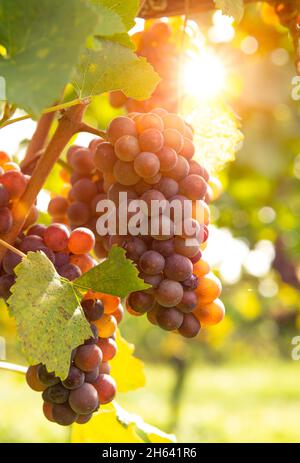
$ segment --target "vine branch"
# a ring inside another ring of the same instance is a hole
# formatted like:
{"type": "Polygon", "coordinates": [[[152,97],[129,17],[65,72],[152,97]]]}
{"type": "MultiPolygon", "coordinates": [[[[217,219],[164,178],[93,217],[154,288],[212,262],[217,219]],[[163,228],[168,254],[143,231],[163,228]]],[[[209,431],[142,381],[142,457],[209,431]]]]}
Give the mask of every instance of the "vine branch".
{"type": "Polygon", "coordinates": [[[24,374],[26,374],[27,370],[27,367],[3,361],[0,361],[0,370],[24,374]]]}

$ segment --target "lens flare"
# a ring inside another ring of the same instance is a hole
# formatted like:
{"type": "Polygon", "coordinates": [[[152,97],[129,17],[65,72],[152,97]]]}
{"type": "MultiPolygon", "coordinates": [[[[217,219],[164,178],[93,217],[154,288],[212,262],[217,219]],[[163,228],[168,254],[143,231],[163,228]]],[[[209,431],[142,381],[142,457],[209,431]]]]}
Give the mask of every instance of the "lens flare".
{"type": "Polygon", "coordinates": [[[200,100],[210,100],[215,98],[221,94],[225,90],[226,82],[226,70],[224,65],[220,58],[210,49],[203,49],[198,52],[200,53],[188,56],[183,67],[183,71],[182,84],[184,91],[187,95],[192,96],[200,100]]]}

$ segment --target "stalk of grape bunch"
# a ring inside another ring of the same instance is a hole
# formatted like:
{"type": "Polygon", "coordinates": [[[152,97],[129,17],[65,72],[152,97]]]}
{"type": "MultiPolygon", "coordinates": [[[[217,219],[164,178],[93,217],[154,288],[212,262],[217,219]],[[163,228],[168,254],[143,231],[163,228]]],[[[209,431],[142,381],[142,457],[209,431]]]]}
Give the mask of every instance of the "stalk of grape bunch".
{"type": "MultiPolygon", "coordinates": [[[[26,375],[27,384],[35,391],[42,392],[44,415],[48,420],[64,426],[70,425],[74,422],[81,424],[88,422],[101,405],[112,401],[116,393],[116,385],[114,379],[109,375],[110,371],[109,361],[117,354],[116,335],[117,324],[122,320],[123,310],[118,297],[88,291],[80,302],[86,318],[90,324],[93,336],[86,340],[84,344],[73,350],[70,362],[70,368],[67,378],[62,379],[56,376],[54,372],[48,372],[44,364],[30,366],[26,375]]],[[[44,252],[61,276],[71,281],[90,269],[95,265],[95,261],[89,254],[95,243],[94,235],[90,230],[82,227],[74,229],[71,233],[64,224],[54,223],[47,227],[40,224],[34,225],[29,228],[26,234],[21,234],[14,246],[23,253],[40,251],[44,252]]],[[[0,297],[7,299],[10,295],[10,289],[15,281],[15,268],[22,259],[21,255],[9,250],[4,256],[0,280],[0,297]]]]}
{"type": "Polygon", "coordinates": [[[116,117],[107,128],[107,140],[99,139],[93,140],[88,149],[72,145],[66,155],[73,172],[71,179],[72,186],[67,197],[54,198],[49,205],[49,212],[55,220],[59,217],[70,222],[71,227],[77,226],[80,217],[83,225],[96,232],[95,254],[102,259],[113,245],[119,245],[126,249],[127,257],[135,262],[142,278],[151,286],[150,290],[131,293],[126,302],[127,311],[136,316],[146,314],[150,322],[168,331],[178,331],[183,337],[194,337],[199,333],[201,326],[214,325],[224,318],[224,306],[220,300],[221,284],[201,255],[207,241],[210,216],[208,204],[212,196],[209,175],[206,169],[194,159],[193,129],[179,116],[160,108],[148,113],[129,113],[127,117],[116,117]],[[116,208],[117,218],[116,229],[102,236],[97,233],[97,226],[104,218],[106,208],[95,208],[105,199],[112,201],[116,208]],[[134,207],[138,199],[143,201],[140,224],[145,225],[147,231],[130,229],[130,219],[134,219],[134,207]],[[124,212],[128,221],[125,235],[121,230],[124,212]],[[190,206],[190,216],[184,214],[186,203],[190,206]],[[160,207],[154,211],[151,207],[155,202],[160,207]],[[184,215],[177,214],[179,208],[184,215]],[[126,200],[121,199],[126,192],[126,200]]]}

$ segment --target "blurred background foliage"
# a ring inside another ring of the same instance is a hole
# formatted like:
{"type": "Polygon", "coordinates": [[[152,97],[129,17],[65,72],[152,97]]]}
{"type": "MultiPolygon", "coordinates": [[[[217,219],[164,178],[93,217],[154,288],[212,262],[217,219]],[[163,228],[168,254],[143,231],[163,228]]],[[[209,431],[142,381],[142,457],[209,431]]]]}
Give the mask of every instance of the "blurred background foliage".
{"type": "MultiPolygon", "coordinates": [[[[300,333],[300,299],[299,294],[300,266],[300,105],[292,99],[292,79],[295,75],[292,42],[271,8],[265,4],[256,4],[246,8],[244,19],[237,27],[217,12],[194,17],[208,46],[213,48],[226,70],[226,84],[222,96],[240,119],[245,142],[233,161],[218,173],[223,192],[211,206],[213,224],[205,255],[221,278],[224,286],[222,298],[228,311],[224,322],[203,332],[196,340],[188,341],[150,326],[145,318],[126,316],[122,324],[122,335],[136,346],[136,355],[146,362],[147,387],[119,397],[120,403],[152,424],[177,434],[179,441],[193,442],[212,441],[246,441],[300,442],[300,432],[297,423],[300,410],[300,364],[291,359],[291,339],[300,333]]],[[[1,373],[0,390],[0,441],[66,441],[68,432],[44,422],[40,410],[40,397],[28,390],[23,380],[8,373],[1,373]],[[28,415],[32,426],[28,427],[28,415]]],[[[122,112],[110,107],[107,94],[94,99],[87,112],[87,121],[104,129],[111,117],[122,112]]],[[[1,335],[7,337],[7,360],[24,363],[15,338],[15,327],[3,308],[0,312],[1,335]]],[[[58,193],[61,188],[57,167],[47,186],[58,193]]],[[[8,127],[7,138],[11,138],[15,128],[8,127]]],[[[41,212],[42,221],[48,221],[47,215],[41,212]]],[[[26,138],[33,126],[27,125],[26,138]]],[[[84,141],[80,134],[76,142],[84,141]]]]}

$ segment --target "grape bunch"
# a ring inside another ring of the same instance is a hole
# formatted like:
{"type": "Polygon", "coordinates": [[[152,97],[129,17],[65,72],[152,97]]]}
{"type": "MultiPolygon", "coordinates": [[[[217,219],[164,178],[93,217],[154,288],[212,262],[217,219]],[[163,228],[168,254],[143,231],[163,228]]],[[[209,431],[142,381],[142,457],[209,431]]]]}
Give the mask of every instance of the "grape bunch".
{"type": "MultiPolygon", "coordinates": [[[[91,326],[93,337],[86,340],[84,344],[73,351],[68,377],[62,382],[53,372],[48,372],[43,364],[30,366],[26,375],[29,386],[34,390],[43,392],[44,404],[43,408],[46,418],[61,425],[68,425],[74,422],[85,424],[90,419],[94,411],[98,409],[99,405],[110,402],[116,394],[116,386],[114,380],[109,376],[110,368],[109,361],[116,355],[117,347],[115,340],[117,326],[123,315],[123,310],[118,297],[87,291],[81,303],[85,315],[91,326]]],[[[25,234],[21,234],[14,246],[24,253],[30,252],[43,251],[61,276],[71,281],[92,268],[96,263],[89,253],[93,248],[95,241],[93,233],[88,229],[80,227],[70,232],[64,224],[54,223],[48,227],[38,224],[31,226],[25,234]]],[[[11,251],[7,251],[1,265],[0,288],[0,297],[7,299],[10,295],[10,289],[15,281],[15,267],[22,260],[19,255],[11,251]]]]}
{"type": "MultiPolygon", "coordinates": [[[[11,210],[15,200],[17,200],[21,197],[25,190],[30,177],[22,173],[17,163],[13,162],[8,154],[4,151],[0,151],[0,237],[11,230],[13,223],[13,218],[11,210]]],[[[25,229],[36,221],[38,214],[37,208],[33,206],[30,211],[23,228],[25,229]]]]}
{"type": "Polygon", "coordinates": [[[117,353],[117,347],[115,339],[117,325],[122,319],[123,310],[117,297],[88,292],[81,303],[86,317],[90,323],[93,336],[82,345],[73,350],[68,375],[63,381],[52,372],[49,373],[43,364],[31,366],[27,369],[26,379],[30,388],[38,392],[42,392],[43,404],[43,413],[48,420],[63,426],[67,426],[73,423],[84,424],[88,422],[101,405],[111,402],[116,394],[116,383],[110,375],[110,362],[117,353]]]}
{"type": "MultiPolygon", "coordinates": [[[[150,322],[170,331],[177,331],[185,337],[193,337],[197,335],[202,325],[214,325],[224,318],[224,307],[219,298],[221,291],[221,284],[218,278],[214,276],[208,264],[201,257],[207,239],[210,214],[208,203],[212,196],[207,170],[194,159],[195,150],[192,128],[179,116],[160,108],[148,113],[129,113],[127,117],[117,117],[110,124],[107,131],[107,141],[94,139],[89,148],[89,159],[93,159],[93,167],[91,171],[95,177],[94,185],[102,183],[102,194],[95,190],[85,203],[93,216],[85,225],[95,232],[97,220],[102,216],[95,210],[97,201],[106,198],[114,202],[117,211],[126,211],[130,217],[129,207],[132,201],[141,199],[151,208],[145,212],[144,218],[149,224],[157,222],[159,233],[153,234],[131,233],[129,228],[126,235],[114,233],[103,236],[96,233],[95,251],[97,256],[105,257],[112,246],[116,244],[125,248],[127,257],[136,263],[141,277],[152,289],[131,293],[126,302],[127,310],[135,316],[146,314],[150,322]],[[184,205],[188,200],[192,206],[192,217],[181,219],[182,223],[188,221],[194,231],[193,244],[187,243],[189,235],[176,233],[177,224],[175,217],[165,215],[164,209],[152,217],[151,205],[154,200],[165,202],[166,210],[174,200],[184,205]],[[120,193],[127,193],[127,203],[120,202],[120,193]],[[163,225],[168,225],[168,233],[164,232],[163,225]]],[[[71,147],[67,155],[81,153],[82,147],[71,147]]],[[[70,189],[69,198],[73,199],[77,183],[70,189]]],[[[53,199],[49,205],[49,213],[53,210],[53,199]]],[[[71,167],[74,162],[71,155],[71,167]]]]}
{"type": "MultiPolygon", "coordinates": [[[[29,252],[43,251],[53,264],[60,275],[72,281],[79,276],[93,267],[95,262],[89,253],[93,248],[95,241],[93,233],[88,229],[81,227],[75,229],[70,233],[67,227],[63,224],[58,223],[54,223],[49,226],[38,224],[33,225],[27,230],[26,234],[22,232],[17,239],[14,246],[25,254],[29,252]]],[[[0,297],[7,299],[10,295],[10,289],[15,281],[15,274],[14,269],[21,261],[22,257],[9,249],[3,258],[0,269],[0,297]]]]}
{"type": "Polygon", "coordinates": [[[114,91],[110,93],[110,102],[112,106],[117,108],[125,106],[128,111],[146,112],[160,106],[171,112],[177,112],[177,97],[178,77],[180,61],[180,51],[175,42],[170,24],[157,19],[155,22],[151,21],[146,22],[146,27],[144,31],[138,32],[132,36],[132,40],[136,46],[136,54],[146,58],[160,76],[161,80],[150,98],[144,101],[139,101],[126,97],[122,91],[114,91]]]}

